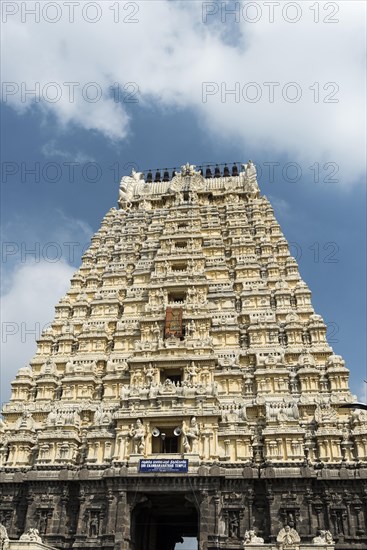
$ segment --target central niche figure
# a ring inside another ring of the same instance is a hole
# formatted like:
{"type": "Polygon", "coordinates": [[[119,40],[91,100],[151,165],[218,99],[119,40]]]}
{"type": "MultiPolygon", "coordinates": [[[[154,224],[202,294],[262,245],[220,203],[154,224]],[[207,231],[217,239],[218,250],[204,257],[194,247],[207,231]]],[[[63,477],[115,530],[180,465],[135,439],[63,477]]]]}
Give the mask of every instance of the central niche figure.
{"type": "Polygon", "coordinates": [[[142,454],[144,450],[145,446],[145,439],[146,431],[144,426],[140,419],[137,419],[135,426],[131,426],[130,433],[129,431],[129,436],[133,441],[133,449],[135,454],[142,454]]]}
{"type": "Polygon", "coordinates": [[[285,525],[285,527],[281,529],[277,537],[277,542],[282,544],[284,548],[292,547],[296,544],[300,543],[301,539],[298,533],[295,529],[290,527],[289,525],[285,525]]]}
{"type": "Polygon", "coordinates": [[[188,428],[184,420],[182,425],[183,445],[185,453],[192,452],[197,452],[198,437],[200,432],[198,424],[196,420],[196,417],[192,417],[188,428]]]}

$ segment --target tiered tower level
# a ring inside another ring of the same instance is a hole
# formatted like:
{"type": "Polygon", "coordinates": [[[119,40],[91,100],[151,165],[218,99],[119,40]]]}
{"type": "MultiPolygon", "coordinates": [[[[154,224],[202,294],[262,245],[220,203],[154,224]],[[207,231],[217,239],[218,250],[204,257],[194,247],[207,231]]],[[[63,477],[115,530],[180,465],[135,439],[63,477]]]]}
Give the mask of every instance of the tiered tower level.
{"type": "Polygon", "coordinates": [[[302,279],[267,198],[259,193],[255,165],[250,161],[238,170],[234,167],[212,177],[188,164],[170,178],[167,173],[151,182],[140,172],[121,179],[118,207],[110,209],[71,281],[71,288],[58,304],[52,326],[44,331],[30,365],[20,369],[12,385],[12,395],[2,412],[0,459],[2,490],[0,520],[14,539],[28,528],[38,528],[44,540],[61,548],[88,548],[150,550],[172,550],[163,518],[189,517],[179,533],[198,536],[200,549],[243,548],[246,531],[253,530],[267,542],[275,542],[277,533],[287,525],[297,530],[302,540],[310,543],[320,529],[329,530],[340,548],[366,548],[367,462],[367,425],[365,411],[343,409],[340,405],[353,402],[344,361],[327,344],[325,323],[312,307],[310,290],[302,279]],[[141,459],[152,459],[153,468],[161,458],[172,459],[178,473],[146,473],[141,459]]]}

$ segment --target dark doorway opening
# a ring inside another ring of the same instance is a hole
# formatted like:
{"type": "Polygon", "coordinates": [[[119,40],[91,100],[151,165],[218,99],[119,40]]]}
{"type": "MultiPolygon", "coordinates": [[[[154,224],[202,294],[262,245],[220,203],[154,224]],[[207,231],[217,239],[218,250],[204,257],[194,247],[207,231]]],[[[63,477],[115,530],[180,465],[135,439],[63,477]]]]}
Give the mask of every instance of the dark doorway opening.
{"type": "Polygon", "coordinates": [[[192,547],[192,541],[198,538],[198,517],[196,509],[193,503],[188,500],[183,494],[170,494],[160,495],[147,495],[147,500],[136,506],[132,514],[132,537],[134,550],[175,550],[175,548],[183,548],[182,541],[190,540],[192,547]]]}

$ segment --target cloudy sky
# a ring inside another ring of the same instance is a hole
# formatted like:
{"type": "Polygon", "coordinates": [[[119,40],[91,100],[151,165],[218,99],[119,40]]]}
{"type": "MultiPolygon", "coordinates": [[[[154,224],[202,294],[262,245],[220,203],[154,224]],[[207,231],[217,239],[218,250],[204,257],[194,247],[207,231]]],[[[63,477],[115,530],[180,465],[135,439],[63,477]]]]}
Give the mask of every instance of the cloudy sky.
{"type": "Polygon", "coordinates": [[[366,271],[365,130],[365,3],[360,1],[336,2],[182,2],[178,1],[104,2],[2,2],[2,134],[7,138],[2,147],[2,317],[1,400],[7,400],[14,372],[28,362],[35,350],[35,337],[53,318],[54,305],[68,288],[70,278],[91,238],[108,209],[116,205],[119,179],[133,167],[140,170],[179,166],[187,161],[194,164],[253,160],[258,167],[260,188],[270,199],[303,277],[312,290],[314,307],[327,323],[329,342],[351,370],[351,390],[363,399],[366,374],[365,333],[366,307],[365,284],[366,271]]]}

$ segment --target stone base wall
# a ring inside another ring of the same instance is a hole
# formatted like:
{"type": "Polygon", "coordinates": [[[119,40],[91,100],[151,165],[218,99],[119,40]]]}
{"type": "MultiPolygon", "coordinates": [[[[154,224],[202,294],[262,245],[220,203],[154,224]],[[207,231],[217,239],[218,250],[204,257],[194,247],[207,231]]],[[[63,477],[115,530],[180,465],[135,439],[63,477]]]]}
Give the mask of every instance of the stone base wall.
{"type": "Polygon", "coordinates": [[[56,548],[43,544],[35,542],[17,541],[10,541],[9,544],[9,550],[57,550],[56,548]]]}
{"type": "MultiPolygon", "coordinates": [[[[22,533],[32,528],[38,529],[46,548],[65,550],[83,549],[122,550],[155,550],[158,543],[153,541],[151,548],[143,541],[158,540],[163,535],[159,530],[142,533],[148,523],[164,523],[162,517],[153,516],[160,509],[173,512],[168,523],[173,527],[186,514],[188,528],[192,528],[194,533],[186,536],[198,536],[200,550],[239,550],[245,547],[258,550],[257,546],[244,545],[246,531],[253,530],[266,542],[258,547],[279,550],[277,535],[285,525],[289,525],[297,531],[301,539],[299,550],[307,549],[321,529],[330,531],[335,542],[335,550],[365,550],[367,546],[367,470],[363,468],[318,470],[307,467],[297,473],[294,469],[242,467],[233,464],[200,466],[197,474],[165,474],[155,475],[130,473],[125,465],[107,470],[86,470],[35,471],[0,474],[0,522],[5,525],[10,539],[19,539],[22,533]]],[[[21,550],[34,547],[12,542],[11,550],[21,550]]]]}

